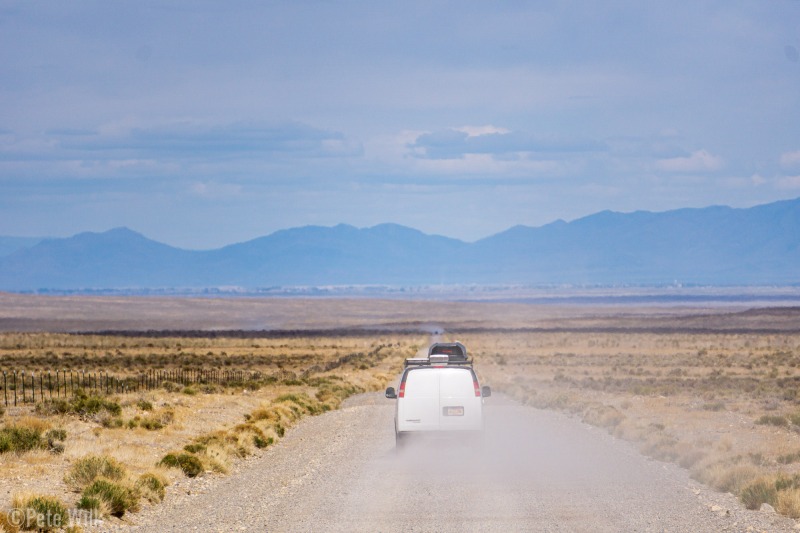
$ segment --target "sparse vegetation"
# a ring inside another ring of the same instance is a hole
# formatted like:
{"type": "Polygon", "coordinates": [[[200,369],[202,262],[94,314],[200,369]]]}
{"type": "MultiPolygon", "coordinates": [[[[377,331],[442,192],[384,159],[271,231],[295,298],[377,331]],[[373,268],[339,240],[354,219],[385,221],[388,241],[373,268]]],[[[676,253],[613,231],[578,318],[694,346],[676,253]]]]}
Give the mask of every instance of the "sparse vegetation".
{"type": "Polygon", "coordinates": [[[75,461],[66,475],[64,479],[65,483],[74,490],[79,491],[92,483],[99,478],[103,478],[114,481],[123,479],[127,474],[127,469],[117,460],[109,456],[104,456],[89,455],[75,461]]]}
{"type": "Polygon", "coordinates": [[[122,408],[118,402],[112,399],[96,395],[90,395],[83,391],[78,391],[75,396],[69,399],[62,399],[46,400],[36,405],[36,413],[43,415],[64,414],[69,414],[76,415],[83,418],[89,418],[106,413],[113,416],[118,416],[121,412],[122,408]]]}
{"type": "Polygon", "coordinates": [[[12,508],[17,511],[17,517],[22,519],[21,523],[17,520],[6,522],[6,520],[0,521],[6,530],[12,531],[18,528],[27,531],[54,531],[66,528],[69,522],[68,509],[62,501],[56,497],[32,494],[16,494],[12,500],[12,508]]]}
{"type": "Polygon", "coordinates": [[[779,415],[763,415],[757,419],[755,423],[761,425],[770,425],[780,427],[789,427],[789,421],[786,417],[779,415]]]}
{"type": "Polygon", "coordinates": [[[0,428],[0,453],[22,453],[39,449],[48,450],[54,453],[61,453],[65,450],[63,442],[67,436],[65,430],[60,428],[50,430],[47,422],[31,417],[26,417],[0,428]]]}
{"type": "Polygon", "coordinates": [[[187,477],[195,477],[204,471],[203,466],[199,458],[190,452],[183,453],[179,452],[177,453],[170,453],[164,456],[158,464],[165,467],[172,468],[179,468],[187,477]]]}
{"type": "MultiPolygon", "coordinates": [[[[670,324],[670,332],[604,332],[591,317],[572,319],[572,325],[594,327],[594,331],[513,331],[540,319],[544,329],[564,326],[516,306],[501,320],[508,331],[455,334],[475,355],[482,381],[526,404],[563,411],[638,444],[644,453],[688,467],[695,478],[713,487],[758,500],[758,479],[792,478],[800,472],[800,451],[786,443],[800,428],[800,335],[728,332],[682,332],[683,322],[675,317],[623,317],[627,324],[670,324]]],[[[41,400],[34,415],[42,421],[38,447],[17,453],[34,457],[53,442],[66,446],[65,457],[75,457],[75,450],[89,445],[94,457],[107,457],[110,452],[124,460],[123,473],[118,479],[102,473],[72,484],[86,505],[110,514],[107,501],[84,490],[102,478],[154,502],[160,499],[156,481],[144,481],[141,475],[172,454],[177,466],[164,471],[166,476],[184,475],[178,456],[187,455],[190,472],[224,472],[232,461],[277,442],[299,418],[337,408],[349,394],[382,388],[397,372],[401,360],[425,344],[427,335],[354,335],[305,337],[293,335],[260,338],[212,336],[198,331],[194,336],[134,336],[45,334],[0,334],[0,359],[5,365],[43,373],[51,368],[101,370],[132,377],[146,370],[223,369],[261,372],[263,379],[230,385],[165,382],[157,391],[107,396],[87,392],[73,399],[58,398],[41,400]],[[69,440],[47,432],[65,427],[69,440]]],[[[800,515],[800,489],[780,483],[775,488],[774,508],[788,516],[800,515]]],[[[4,427],[18,427],[26,412],[10,407],[4,417],[4,427]]],[[[53,457],[53,469],[66,478],[81,459],[74,460],[65,473],[64,461],[53,457]]],[[[5,468],[17,475],[33,475],[9,460],[5,468]]]]}
{"type": "Polygon", "coordinates": [[[800,474],[800,452],[785,450],[785,444],[800,427],[800,386],[800,335],[743,334],[733,331],[726,333],[594,333],[572,332],[539,334],[469,335],[458,336],[484,364],[479,367],[485,382],[527,404],[570,413],[621,438],[637,442],[643,454],[689,468],[694,478],[718,490],[736,494],[747,507],[756,508],[767,502],[787,517],[800,515],[800,495],[794,484],[785,487],[785,480],[800,474]]]}
{"type": "Polygon", "coordinates": [[[166,478],[158,473],[150,472],[146,472],[139,477],[136,483],[135,487],[139,490],[143,497],[151,503],[157,503],[162,502],[166,494],[166,489],[168,482],[166,478]]]}
{"type": "Polygon", "coordinates": [[[78,503],[78,508],[91,511],[98,511],[101,515],[108,514],[118,517],[123,516],[126,512],[138,510],[140,495],[136,489],[107,479],[97,479],[85,488],[78,503]]]}

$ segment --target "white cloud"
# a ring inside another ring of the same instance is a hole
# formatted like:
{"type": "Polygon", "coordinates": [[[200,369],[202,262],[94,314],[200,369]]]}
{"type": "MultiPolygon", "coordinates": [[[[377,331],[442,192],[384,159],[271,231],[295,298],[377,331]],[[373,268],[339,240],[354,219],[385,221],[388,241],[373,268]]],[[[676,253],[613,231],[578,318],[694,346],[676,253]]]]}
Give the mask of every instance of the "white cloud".
{"type": "Polygon", "coordinates": [[[780,158],[780,163],[782,167],[787,168],[791,168],[800,167],[800,150],[796,150],[798,151],[789,152],[782,154],[780,158]]]}
{"type": "Polygon", "coordinates": [[[507,134],[511,132],[511,130],[502,127],[498,127],[491,125],[486,125],[482,126],[465,126],[453,129],[465,133],[470,137],[493,134],[507,134]]]}
{"type": "Polygon", "coordinates": [[[685,173],[709,171],[715,171],[721,169],[724,165],[724,161],[721,157],[713,155],[706,150],[697,150],[687,157],[678,157],[665,159],[661,159],[656,162],[656,168],[666,172],[685,173]]]}
{"type": "Polygon", "coordinates": [[[776,181],[776,187],[779,189],[789,190],[800,189],[800,174],[795,176],[787,176],[780,178],[776,181]]]}

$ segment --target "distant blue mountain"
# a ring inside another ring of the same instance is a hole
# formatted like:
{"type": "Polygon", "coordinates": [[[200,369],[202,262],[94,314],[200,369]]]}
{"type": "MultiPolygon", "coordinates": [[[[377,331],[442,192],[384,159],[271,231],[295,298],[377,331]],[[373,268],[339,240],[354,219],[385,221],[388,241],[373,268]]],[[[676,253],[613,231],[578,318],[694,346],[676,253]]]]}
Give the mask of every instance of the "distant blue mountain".
{"type": "Polygon", "coordinates": [[[44,238],[24,237],[0,236],[0,257],[4,257],[24,248],[32,247],[44,238]]]}
{"type": "Polygon", "coordinates": [[[713,207],[662,212],[619,213],[606,211],[570,222],[559,221],[540,227],[519,226],[473,243],[437,236],[394,224],[382,224],[365,230],[346,225],[331,227],[310,226],[279,231],[271,235],[209,251],[186,251],[158,243],[124,227],[102,233],[83,233],[67,239],[47,239],[0,258],[0,290],[14,291],[39,290],[194,288],[232,286],[255,288],[292,285],[410,285],[464,283],[489,284],[662,284],[676,282],[726,285],[741,284],[800,284],[800,198],[743,209],[713,207]]]}

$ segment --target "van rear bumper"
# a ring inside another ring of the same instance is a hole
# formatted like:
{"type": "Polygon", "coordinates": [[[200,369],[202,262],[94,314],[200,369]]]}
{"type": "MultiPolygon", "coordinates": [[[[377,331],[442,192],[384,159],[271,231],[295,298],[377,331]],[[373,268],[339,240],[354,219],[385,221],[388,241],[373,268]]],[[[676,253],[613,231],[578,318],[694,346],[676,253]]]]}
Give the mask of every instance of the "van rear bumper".
{"type": "Polygon", "coordinates": [[[430,444],[445,443],[449,444],[462,443],[466,445],[481,444],[485,434],[483,430],[449,430],[447,431],[406,431],[396,432],[396,442],[398,446],[404,446],[410,443],[430,444]]]}

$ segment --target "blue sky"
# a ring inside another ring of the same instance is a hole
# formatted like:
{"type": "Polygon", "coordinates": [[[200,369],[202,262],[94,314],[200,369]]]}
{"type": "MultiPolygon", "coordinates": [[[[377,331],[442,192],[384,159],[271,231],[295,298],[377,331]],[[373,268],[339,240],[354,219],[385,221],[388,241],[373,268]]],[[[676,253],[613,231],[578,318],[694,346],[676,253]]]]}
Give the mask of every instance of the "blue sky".
{"type": "Polygon", "coordinates": [[[0,236],[62,236],[126,226],[157,240],[185,248],[213,248],[295,226],[349,224],[365,227],[388,221],[471,241],[519,224],[537,226],[559,219],[571,220],[602,210],[663,210],[721,204],[742,207],[800,196],[800,0],[728,0],[691,2],[609,1],[472,2],[272,1],[211,2],[202,0],[37,2],[0,0],[0,236]]]}

